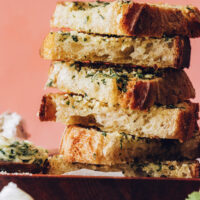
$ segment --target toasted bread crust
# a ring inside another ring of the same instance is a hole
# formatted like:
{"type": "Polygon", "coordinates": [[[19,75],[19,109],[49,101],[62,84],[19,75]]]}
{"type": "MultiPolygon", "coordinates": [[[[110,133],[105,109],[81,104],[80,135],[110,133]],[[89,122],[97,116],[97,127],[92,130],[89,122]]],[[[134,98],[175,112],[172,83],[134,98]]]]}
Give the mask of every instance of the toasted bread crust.
{"type": "Polygon", "coordinates": [[[106,6],[104,3],[92,3],[68,2],[58,3],[56,10],[52,18],[51,23],[52,27],[63,28],[70,28],[74,30],[88,32],[106,34],[124,35],[135,36],[140,36],[161,37],[164,35],[181,35],[191,37],[200,37],[200,13],[198,9],[194,7],[190,6],[172,6],[165,4],[153,4],[130,2],[119,1],[115,1],[110,3],[106,2],[106,6]],[[92,18],[87,21],[85,21],[86,16],[90,16],[92,18]],[[97,14],[99,7],[101,12],[97,14]],[[78,23],[78,17],[81,20],[78,23]]]}
{"type": "Polygon", "coordinates": [[[167,160],[192,160],[198,158],[200,151],[200,136],[197,136],[189,140],[184,143],[181,143],[176,140],[164,140],[152,139],[138,138],[118,132],[114,132],[110,133],[101,131],[93,128],[85,128],[71,125],[67,127],[61,141],[60,152],[66,160],[68,162],[88,163],[92,164],[113,165],[118,164],[122,164],[136,160],[144,161],[167,160]]]}
{"type": "Polygon", "coordinates": [[[162,68],[176,68],[178,69],[186,67],[188,68],[190,63],[190,55],[191,51],[190,42],[187,37],[182,37],[178,36],[170,38],[166,37],[157,39],[155,38],[131,37],[127,37],[123,36],[119,37],[106,35],[100,35],[80,33],[73,31],[69,32],[52,32],[47,35],[44,41],[40,51],[41,56],[45,59],[56,60],[68,61],[73,60],[80,61],[101,62],[119,64],[127,64],[133,66],[151,67],[162,68]],[[75,51],[71,50],[75,48],[75,51]]]}
{"type": "Polygon", "coordinates": [[[189,112],[183,112],[178,115],[180,115],[179,118],[180,122],[178,128],[177,126],[177,130],[181,130],[182,131],[177,131],[177,134],[181,134],[180,137],[183,141],[186,140],[192,136],[190,130],[194,130],[197,129],[198,126],[197,121],[199,119],[198,115],[199,111],[199,104],[197,103],[190,103],[191,109],[191,111],[189,112]],[[183,134],[187,132],[189,134],[183,134]]]}
{"type": "Polygon", "coordinates": [[[130,81],[128,84],[127,88],[127,92],[122,95],[122,100],[120,99],[121,103],[124,107],[128,107],[131,109],[147,109],[156,104],[168,105],[172,104],[176,104],[182,101],[192,98],[194,98],[195,94],[195,92],[191,83],[185,72],[181,71],[180,71],[176,73],[171,72],[164,74],[164,77],[153,80],[145,81],[139,80],[135,82],[136,81],[130,81]]]}
{"type": "Polygon", "coordinates": [[[146,73],[152,78],[146,79],[141,77],[137,77],[137,74],[134,75],[136,68],[130,68],[126,71],[124,67],[122,74],[115,70],[120,67],[116,65],[110,65],[106,66],[101,64],[94,68],[94,64],[89,65],[85,63],[58,62],[54,62],[51,67],[49,73],[49,77],[46,85],[49,87],[53,87],[65,92],[85,95],[85,92],[90,97],[109,104],[109,106],[113,106],[119,103],[124,108],[144,110],[149,108],[153,105],[158,104],[166,105],[175,104],[195,97],[195,91],[185,71],[169,69],[161,71],[157,71],[146,73]],[[120,90],[118,82],[119,78],[125,85],[125,90],[120,90]],[[111,70],[113,74],[109,74],[111,70]],[[157,72],[159,75],[155,76],[157,72]]]}
{"type": "Polygon", "coordinates": [[[174,55],[175,59],[174,60],[174,67],[175,65],[177,69],[179,65],[180,66],[190,66],[191,49],[190,41],[188,37],[181,38],[179,37],[175,37],[178,39],[174,40],[174,44],[175,48],[174,55]]]}
{"type": "Polygon", "coordinates": [[[187,102],[182,103],[169,108],[164,106],[160,107],[155,106],[151,107],[149,111],[131,111],[122,109],[122,107],[118,106],[110,108],[105,104],[100,102],[83,97],[75,95],[49,94],[47,97],[45,94],[44,98],[53,97],[49,98],[53,102],[43,101],[48,104],[43,104],[44,108],[40,110],[45,113],[40,114],[45,117],[41,119],[44,121],[59,121],[65,123],[66,125],[75,124],[75,125],[79,124],[85,126],[95,126],[99,127],[104,131],[112,132],[116,131],[123,132],[127,134],[135,135],[139,137],[160,138],[173,139],[177,139],[182,142],[190,138],[194,133],[195,129],[197,129],[198,109],[198,104],[187,102]],[[48,107],[51,111],[52,104],[54,107],[54,112],[56,104],[56,111],[52,117],[52,111],[49,115],[48,107]],[[47,116],[50,115],[51,117],[47,116]]]}
{"type": "Polygon", "coordinates": [[[123,20],[121,21],[123,29],[125,30],[127,34],[136,35],[147,35],[157,37],[159,37],[165,34],[168,35],[187,35],[190,37],[195,37],[196,33],[193,35],[193,26],[189,26],[192,30],[190,30],[188,26],[189,24],[188,20],[184,15],[182,10],[169,8],[166,7],[152,6],[148,4],[141,4],[133,2],[129,6],[125,12],[123,20]]]}
{"type": "Polygon", "coordinates": [[[55,121],[56,119],[56,106],[53,102],[51,97],[49,96],[44,95],[42,99],[42,102],[40,107],[39,116],[40,121],[55,121]]]}

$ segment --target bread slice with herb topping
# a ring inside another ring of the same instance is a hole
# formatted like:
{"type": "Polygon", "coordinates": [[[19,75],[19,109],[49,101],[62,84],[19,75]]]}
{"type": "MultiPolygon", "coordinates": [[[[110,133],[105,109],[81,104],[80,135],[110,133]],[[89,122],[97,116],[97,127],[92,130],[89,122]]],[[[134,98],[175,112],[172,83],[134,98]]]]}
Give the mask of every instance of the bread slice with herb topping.
{"type": "Polygon", "coordinates": [[[48,158],[48,154],[47,150],[43,149],[44,148],[34,146],[33,144],[28,141],[23,141],[10,138],[9,139],[3,136],[0,136],[0,171],[13,172],[21,172],[38,173],[42,172],[44,168],[48,158]]]}
{"type": "Polygon", "coordinates": [[[155,4],[139,3],[132,1],[122,1],[105,2],[101,1],[93,2],[58,2],[51,21],[51,26],[58,28],[70,28],[77,31],[105,34],[136,36],[161,37],[164,35],[181,35],[191,37],[200,37],[200,13],[198,9],[192,6],[174,6],[166,4],[155,4]]]}
{"type": "Polygon", "coordinates": [[[125,164],[134,160],[146,161],[165,160],[193,160],[199,157],[200,153],[200,135],[198,134],[189,140],[183,143],[178,142],[180,141],[175,140],[140,138],[135,137],[135,136],[116,131],[114,132],[104,132],[98,129],[94,128],[89,128],[72,125],[66,128],[61,141],[60,152],[66,160],[68,162],[84,163],[93,164],[108,165],[125,164]]]}
{"type": "Polygon", "coordinates": [[[85,126],[96,126],[107,132],[116,132],[114,131],[122,132],[140,137],[173,139],[178,139],[181,141],[187,140],[193,136],[195,129],[197,129],[197,124],[199,105],[195,103],[185,102],[176,105],[164,106],[152,106],[149,110],[141,111],[127,109],[123,109],[120,105],[115,105],[114,107],[110,107],[106,104],[95,99],[90,99],[85,96],[77,95],[61,94],[52,94],[44,95],[43,97],[39,115],[41,121],[60,121],[67,125],[75,125],[79,124],[85,126]]]}
{"type": "Polygon", "coordinates": [[[117,36],[107,35],[100,35],[80,33],[72,31],[70,32],[52,32],[48,34],[44,41],[43,45],[41,49],[41,55],[44,59],[55,60],[63,60],[68,61],[72,60],[81,61],[100,62],[104,62],[118,64],[128,64],[134,66],[152,67],[161,68],[180,68],[189,67],[190,59],[190,54],[191,50],[189,38],[185,37],[165,37],[158,39],[154,38],[134,37],[117,36]]]}
{"type": "Polygon", "coordinates": [[[178,178],[198,178],[199,176],[199,170],[200,166],[198,161],[164,161],[146,162],[148,161],[140,162],[133,162],[126,164],[108,166],[110,165],[98,165],[77,163],[73,163],[67,162],[63,155],[55,155],[57,156],[50,157],[49,160],[49,174],[57,174],[57,175],[81,169],[88,169],[97,171],[110,172],[123,172],[124,176],[129,177],[155,177],[178,178]]]}
{"type": "Polygon", "coordinates": [[[178,103],[195,97],[195,91],[187,75],[184,71],[180,70],[166,69],[168,70],[155,70],[152,68],[140,68],[124,67],[120,65],[91,64],[84,63],[64,62],[53,62],[50,69],[48,80],[46,86],[56,88],[64,92],[86,95],[91,98],[93,98],[106,103],[110,106],[113,106],[119,104],[124,108],[144,110],[155,104],[169,105],[178,103]]]}

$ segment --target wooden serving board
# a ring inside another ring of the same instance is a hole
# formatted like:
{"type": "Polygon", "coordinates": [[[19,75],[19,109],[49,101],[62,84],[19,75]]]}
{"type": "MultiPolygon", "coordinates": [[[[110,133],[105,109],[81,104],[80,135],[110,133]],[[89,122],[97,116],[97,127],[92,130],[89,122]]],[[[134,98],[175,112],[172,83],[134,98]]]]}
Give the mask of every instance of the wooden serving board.
{"type": "Polygon", "coordinates": [[[174,200],[184,200],[191,192],[200,190],[200,179],[178,179],[156,178],[130,178],[100,177],[78,176],[69,176],[64,175],[60,176],[48,175],[0,175],[0,190],[11,181],[15,183],[22,189],[31,195],[36,200],[99,200],[97,199],[104,200],[124,200],[122,199],[129,200],[174,200]]]}

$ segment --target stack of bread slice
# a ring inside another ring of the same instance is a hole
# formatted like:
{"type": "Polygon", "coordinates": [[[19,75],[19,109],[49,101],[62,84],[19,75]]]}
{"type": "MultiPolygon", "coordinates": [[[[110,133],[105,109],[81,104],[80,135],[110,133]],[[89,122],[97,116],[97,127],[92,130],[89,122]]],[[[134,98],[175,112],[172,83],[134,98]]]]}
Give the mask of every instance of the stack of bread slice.
{"type": "Polygon", "coordinates": [[[51,26],[61,31],[50,32],[45,39],[41,51],[41,57],[52,61],[46,86],[59,89],[61,93],[51,93],[43,96],[39,115],[41,121],[53,121],[62,122],[67,125],[61,142],[59,155],[50,158],[50,173],[59,174],[72,170],[84,168],[105,171],[122,171],[127,176],[176,177],[190,178],[199,176],[199,164],[195,159],[199,157],[200,149],[200,136],[197,125],[199,105],[189,100],[195,97],[195,91],[190,80],[183,69],[189,67],[191,50],[189,37],[200,37],[200,13],[198,9],[192,6],[171,6],[164,4],[145,4],[127,1],[101,2],[66,2],[58,3],[51,21],[51,26]],[[72,31],[66,31],[68,27],[72,31]]]}

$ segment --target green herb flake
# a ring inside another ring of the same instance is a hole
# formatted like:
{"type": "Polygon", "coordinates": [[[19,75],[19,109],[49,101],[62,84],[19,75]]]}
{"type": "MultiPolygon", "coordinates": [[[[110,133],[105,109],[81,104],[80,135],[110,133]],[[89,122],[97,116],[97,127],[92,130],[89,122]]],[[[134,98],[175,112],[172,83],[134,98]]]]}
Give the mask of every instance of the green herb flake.
{"type": "Polygon", "coordinates": [[[107,135],[107,133],[105,132],[101,132],[102,135],[106,137],[107,135]]]}
{"type": "Polygon", "coordinates": [[[162,165],[159,161],[158,166],[157,172],[161,171],[162,169],[162,165]]]}
{"type": "Polygon", "coordinates": [[[122,132],[120,133],[122,136],[123,137],[126,139],[128,139],[128,137],[126,133],[122,132]]]}
{"type": "Polygon", "coordinates": [[[21,160],[25,163],[27,163],[32,159],[27,159],[29,160],[21,160]]]}
{"type": "Polygon", "coordinates": [[[70,105],[70,101],[68,101],[70,100],[66,101],[66,105],[70,105]]]}
{"type": "Polygon", "coordinates": [[[103,15],[99,14],[100,17],[104,20],[105,19],[103,15]]]}
{"type": "Polygon", "coordinates": [[[84,38],[84,42],[88,41],[87,40],[87,38],[84,38]]]}
{"type": "Polygon", "coordinates": [[[170,104],[172,105],[166,105],[166,108],[169,109],[173,109],[177,108],[177,106],[170,104]]]}
{"type": "Polygon", "coordinates": [[[104,7],[110,4],[109,2],[104,2],[103,5],[104,3],[104,7]]]}
{"type": "Polygon", "coordinates": [[[53,80],[51,80],[47,83],[47,87],[52,87],[53,85],[53,80]]]}
{"type": "Polygon", "coordinates": [[[123,145],[123,137],[121,137],[120,140],[120,148],[122,151],[123,145]]]}
{"type": "Polygon", "coordinates": [[[89,7],[92,8],[99,7],[99,5],[94,5],[90,3],[88,3],[89,7]]]}
{"type": "Polygon", "coordinates": [[[72,78],[73,80],[75,77],[75,75],[73,75],[72,78]]]}
{"type": "Polygon", "coordinates": [[[62,33],[60,39],[59,40],[60,42],[64,42],[70,35],[70,33],[62,33]]]}
{"type": "Polygon", "coordinates": [[[5,150],[4,152],[1,148],[0,151],[4,156],[5,154],[5,150]]]}
{"type": "Polygon", "coordinates": [[[98,4],[102,4],[104,7],[110,4],[109,2],[99,1],[98,0],[96,1],[98,4]]]}
{"type": "Polygon", "coordinates": [[[43,161],[42,159],[38,159],[34,161],[33,164],[40,165],[44,162],[43,161]]]}
{"type": "Polygon", "coordinates": [[[9,159],[15,159],[15,155],[9,155],[9,159]]]}
{"type": "Polygon", "coordinates": [[[74,67],[75,65],[75,63],[70,64],[70,67],[74,67]]]}
{"type": "Polygon", "coordinates": [[[188,6],[186,7],[189,11],[194,12],[194,10],[188,6]]]}
{"type": "Polygon", "coordinates": [[[120,139],[120,149],[124,148],[123,147],[123,141],[124,139],[128,139],[127,133],[126,135],[124,132],[119,133],[122,135],[120,139]]]}
{"type": "Polygon", "coordinates": [[[106,85],[106,83],[105,79],[103,79],[101,80],[104,85],[106,85]]]}
{"type": "Polygon", "coordinates": [[[96,159],[96,153],[93,153],[93,158],[96,159]]]}
{"type": "Polygon", "coordinates": [[[94,76],[94,72],[93,74],[88,74],[84,77],[86,78],[93,77],[94,76]]]}
{"type": "Polygon", "coordinates": [[[169,168],[171,170],[175,170],[175,167],[172,165],[170,165],[169,168]]]}
{"type": "Polygon", "coordinates": [[[73,2],[74,7],[78,10],[85,10],[85,8],[84,8],[82,3],[80,2],[73,2]]]}
{"type": "Polygon", "coordinates": [[[75,35],[70,36],[72,37],[73,41],[78,42],[78,37],[75,35]]]}
{"type": "Polygon", "coordinates": [[[163,37],[165,41],[168,41],[170,38],[166,35],[164,33],[163,37]]]}

